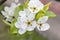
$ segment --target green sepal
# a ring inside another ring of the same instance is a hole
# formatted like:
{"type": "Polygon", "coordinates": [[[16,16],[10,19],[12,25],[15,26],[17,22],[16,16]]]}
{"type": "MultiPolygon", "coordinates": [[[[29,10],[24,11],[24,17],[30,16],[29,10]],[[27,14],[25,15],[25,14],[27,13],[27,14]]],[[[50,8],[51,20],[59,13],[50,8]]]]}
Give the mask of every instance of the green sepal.
{"type": "Polygon", "coordinates": [[[8,21],[4,20],[3,21],[6,25],[11,26],[11,25],[8,21]]]}
{"type": "Polygon", "coordinates": [[[35,17],[35,20],[38,21],[38,19],[44,16],[45,15],[43,11],[42,10],[38,12],[35,17]]]}
{"type": "Polygon", "coordinates": [[[24,8],[25,10],[28,6],[29,0],[26,0],[25,4],[24,2],[24,8]]]}
{"type": "Polygon", "coordinates": [[[10,27],[10,31],[11,33],[16,34],[18,30],[15,26],[15,24],[16,20],[13,20],[10,27]]]}

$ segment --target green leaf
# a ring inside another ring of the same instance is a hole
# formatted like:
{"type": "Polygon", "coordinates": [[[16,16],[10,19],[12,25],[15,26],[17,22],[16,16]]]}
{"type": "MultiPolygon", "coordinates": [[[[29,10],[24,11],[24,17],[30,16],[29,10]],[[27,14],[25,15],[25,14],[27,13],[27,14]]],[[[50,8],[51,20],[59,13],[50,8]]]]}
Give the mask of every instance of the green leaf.
{"type": "Polygon", "coordinates": [[[16,20],[13,20],[11,24],[10,31],[10,32],[14,34],[17,33],[17,29],[18,30],[15,26],[15,24],[16,20]]]}
{"type": "Polygon", "coordinates": [[[28,7],[29,0],[25,0],[27,1],[24,3],[24,9],[28,7]]]}
{"type": "Polygon", "coordinates": [[[21,5],[17,7],[16,8],[14,12],[14,16],[16,19],[19,15],[19,11],[23,10],[23,6],[21,5]]]}
{"type": "Polygon", "coordinates": [[[0,5],[0,10],[3,10],[4,8],[4,6],[2,5],[0,5]]]}
{"type": "Polygon", "coordinates": [[[48,11],[44,14],[50,18],[52,18],[56,16],[54,13],[55,12],[49,11],[48,11]]]}
{"type": "Polygon", "coordinates": [[[2,21],[9,26],[11,26],[11,25],[8,21],[4,20],[2,21]]]}
{"type": "Polygon", "coordinates": [[[45,5],[43,9],[45,13],[49,8],[49,6],[50,6],[52,2],[49,2],[49,3],[45,5]]]}
{"type": "Polygon", "coordinates": [[[40,11],[36,14],[35,19],[36,21],[40,18],[45,15],[43,11],[42,10],[40,11]]]}

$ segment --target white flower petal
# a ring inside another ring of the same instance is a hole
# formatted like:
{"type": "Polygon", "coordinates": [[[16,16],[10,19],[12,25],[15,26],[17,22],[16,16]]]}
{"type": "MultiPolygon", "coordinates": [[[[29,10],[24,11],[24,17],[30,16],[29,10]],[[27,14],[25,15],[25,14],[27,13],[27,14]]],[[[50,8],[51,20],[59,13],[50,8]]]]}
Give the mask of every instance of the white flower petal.
{"type": "Polygon", "coordinates": [[[25,11],[27,16],[31,14],[31,11],[28,9],[23,10],[25,11]]]}
{"type": "Polygon", "coordinates": [[[1,11],[2,15],[6,17],[9,17],[5,11],[1,11]]]}
{"type": "Polygon", "coordinates": [[[46,23],[44,25],[43,23],[41,27],[37,26],[39,27],[37,27],[39,31],[45,31],[49,29],[50,27],[50,25],[46,23]]]}
{"type": "Polygon", "coordinates": [[[35,29],[31,26],[29,26],[28,28],[27,26],[27,31],[33,31],[35,29]]]}
{"type": "Polygon", "coordinates": [[[12,22],[12,18],[11,17],[7,17],[6,19],[7,21],[12,22]]]}
{"type": "Polygon", "coordinates": [[[14,15],[14,11],[13,10],[9,10],[8,14],[9,16],[13,16],[14,15]]]}
{"type": "Polygon", "coordinates": [[[26,29],[26,25],[23,23],[16,22],[15,24],[16,28],[19,28],[17,29],[21,28],[26,29]]]}
{"type": "Polygon", "coordinates": [[[36,21],[33,21],[32,24],[33,28],[35,28],[37,26],[36,21]]]}
{"type": "Polygon", "coordinates": [[[38,23],[44,23],[48,20],[48,16],[45,16],[41,17],[38,21],[38,23]]]}
{"type": "Polygon", "coordinates": [[[5,6],[7,7],[4,7],[4,11],[8,12],[9,11],[9,7],[5,6]]]}
{"type": "Polygon", "coordinates": [[[26,15],[25,11],[20,11],[19,14],[20,17],[25,17],[26,15]]]}
{"type": "Polygon", "coordinates": [[[26,29],[21,29],[23,28],[19,29],[18,33],[22,35],[23,34],[26,32],[26,29]]]}
{"type": "Polygon", "coordinates": [[[41,30],[41,31],[45,31],[49,29],[50,27],[51,26],[47,23],[46,23],[42,25],[41,30]]]}
{"type": "Polygon", "coordinates": [[[28,15],[28,17],[30,20],[34,20],[35,16],[35,14],[31,13],[32,14],[28,15]]]}
{"type": "Polygon", "coordinates": [[[28,19],[25,17],[18,17],[17,21],[22,23],[26,21],[28,19]]]}
{"type": "Polygon", "coordinates": [[[16,3],[12,3],[10,7],[12,9],[16,8],[17,4],[16,6],[16,3]]]}
{"type": "Polygon", "coordinates": [[[42,9],[43,9],[44,5],[38,0],[30,0],[28,6],[28,8],[32,13],[36,13],[42,9]],[[36,8],[34,11],[30,8],[36,8]]]}
{"type": "Polygon", "coordinates": [[[20,28],[21,27],[19,23],[17,22],[16,21],[15,26],[16,28],[20,28]]]}
{"type": "Polygon", "coordinates": [[[34,1],[29,1],[28,6],[30,7],[34,5],[34,1]]]}

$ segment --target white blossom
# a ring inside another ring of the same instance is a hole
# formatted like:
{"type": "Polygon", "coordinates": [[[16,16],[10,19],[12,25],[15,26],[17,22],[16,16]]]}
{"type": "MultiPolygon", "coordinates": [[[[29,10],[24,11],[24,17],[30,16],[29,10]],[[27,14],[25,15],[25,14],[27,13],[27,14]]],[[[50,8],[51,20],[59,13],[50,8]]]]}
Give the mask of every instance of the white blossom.
{"type": "Polygon", "coordinates": [[[30,0],[28,4],[28,8],[32,13],[36,13],[43,9],[44,5],[38,0],[30,0]]]}
{"type": "Polygon", "coordinates": [[[34,20],[35,16],[33,13],[29,13],[29,14],[24,11],[20,11],[19,14],[19,16],[16,23],[15,22],[16,29],[17,27],[20,31],[19,32],[21,35],[21,31],[21,30],[19,29],[26,30],[24,31],[22,31],[24,34],[25,32],[26,31],[33,31],[35,29],[36,25],[36,21],[34,20]],[[27,16],[27,14],[28,14],[28,15],[27,16]]]}
{"type": "MultiPolygon", "coordinates": [[[[32,20],[30,20],[27,18],[23,18],[23,21],[20,19],[21,20],[15,23],[16,28],[20,29],[18,30],[22,29],[20,30],[26,30],[21,32],[25,33],[23,32],[27,31],[33,31],[35,29],[36,25],[36,21],[32,20]],[[22,22],[21,23],[21,21],[22,21],[22,22]]],[[[21,33],[19,30],[20,35],[21,33]]]]}
{"type": "Polygon", "coordinates": [[[5,8],[4,6],[4,11],[1,11],[2,15],[5,16],[6,20],[10,22],[13,20],[14,12],[15,8],[21,4],[18,4],[12,3],[10,7],[6,6],[5,8]]]}
{"type": "Polygon", "coordinates": [[[51,26],[47,23],[45,22],[48,20],[48,16],[44,16],[38,20],[37,23],[37,29],[40,31],[45,31],[49,29],[50,27],[51,26]]]}

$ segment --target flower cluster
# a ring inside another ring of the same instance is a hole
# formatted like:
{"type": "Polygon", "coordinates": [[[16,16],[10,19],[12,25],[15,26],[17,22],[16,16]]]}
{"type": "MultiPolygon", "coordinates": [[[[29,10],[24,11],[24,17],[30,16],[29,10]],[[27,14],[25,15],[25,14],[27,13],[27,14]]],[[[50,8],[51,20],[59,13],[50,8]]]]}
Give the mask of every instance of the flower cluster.
{"type": "Polygon", "coordinates": [[[26,10],[22,11],[19,12],[19,17],[17,19],[17,23],[16,21],[15,25],[17,29],[18,27],[19,31],[18,30],[19,34],[23,34],[27,31],[32,31],[36,28],[40,31],[44,31],[49,29],[50,28],[49,24],[46,23],[47,19],[48,21],[48,16],[43,16],[41,19],[40,17],[38,21],[35,20],[35,16],[36,14],[35,13],[31,13],[27,8],[26,10]]]}
{"type": "Polygon", "coordinates": [[[23,34],[27,31],[32,31],[36,28],[40,31],[44,31],[49,29],[50,28],[49,24],[46,23],[47,19],[48,21],[48,16],[43,16],[41,19],[40,17],[38,21],[35,20],[35,16],[39,11],[43,9],[44,5],[38,0],[30,0],[28,4],[28,8],[23,10],[24,11],[19,11],[19,17],[17,18],[17,22],[15,24],[16,28],[20,29],[18,30],[19,34],[23,34]]]}
{"type": "Polygon", "coordinates": [[[6,21],[12,22],[12,21],[14,17],[14,11],[16,7],[20,5],[21,4],[18,4],[12,3],[10,7],[6,6],[5,8],[4,6],[4,11],[1,11],[1,12],[6,19],[6,21]]]}
{"type": "MultiPolygon", "coordinates": [[[[46,23],[49,17],[55,17],[55,15],[53,13],[52,14],[49,13],[50,11],[47,11],[49,7],[50,3],[46,5],[44,5],[39,0],[27,0],[25,4],[22,5],[20,3],[16,4],[16,3],[12,3],[10,7],[6,7],[4,8],[4,11],[1,11],[2,14],[3,14],[3,16],[5,16],[7,22],[8,21],[11,22],[11,25],[13,24],[15,26],[12,28],[12,26],[11,27],[12,30],[14,30],[13,32],[15,31],[13,28],[19,29],[17,30],[17,33],[21,34],[21,35],[27,32],[27,31],[33,31],[36,27],[39,31],[45,31],[48,30],[50,28],[50,25],[48,23],[46,23]],[[15,20],[15,22],[12,21],[15,20]],[[52,15],[53,14],[53,15],[52,15]],[[51,16],[52,15],[52,16],[51,16]]],[[[5,23],[6,23],[6,22],[5,23]]]]}

